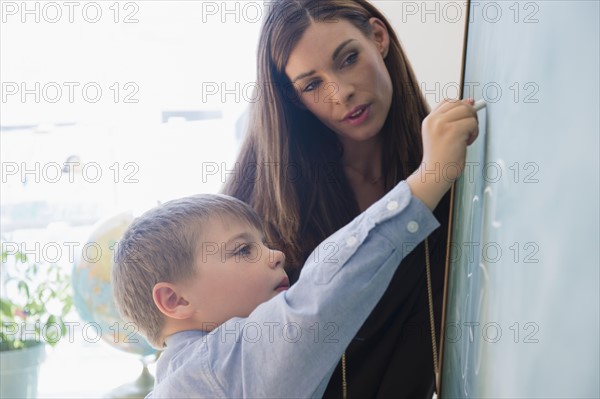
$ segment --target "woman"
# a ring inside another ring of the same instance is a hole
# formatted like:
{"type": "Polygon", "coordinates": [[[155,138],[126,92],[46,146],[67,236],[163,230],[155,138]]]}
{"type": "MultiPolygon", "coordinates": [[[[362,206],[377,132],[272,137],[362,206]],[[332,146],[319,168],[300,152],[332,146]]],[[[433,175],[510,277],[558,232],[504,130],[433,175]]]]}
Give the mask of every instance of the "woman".
{"type": "MultiPolygon", "coordinates": [[[[258,86],[262,90],[251,110],[248,134],[239,156],[236,172],[228,181],[224,191],[251,204],[267,224],[269,243],[286,252],[288,273],[292,281],[297,280],[301,266],[319,242],[344,225],[417,169],[422,160],[421,128],[426,126],[433,128],[436,123],[424,121],[430,112],[409,63],[391,26],[377,9],[364,0],[282,0],[273,3],[263,26],[258,49],[258,86]]],[[[430,315],[432,309],[435,319],[435,333],[439,342],[445,251],[449,208],[447,195],[433,212],[442,226],[428,240],[433,297],[433,310],[428,304],[425,245],[420,245],[402,263],[384,296],[350,345],[330,381],[324,397],[368,398],[373,397],[431,397],[434,390],[434,368],[430,315]]]]}

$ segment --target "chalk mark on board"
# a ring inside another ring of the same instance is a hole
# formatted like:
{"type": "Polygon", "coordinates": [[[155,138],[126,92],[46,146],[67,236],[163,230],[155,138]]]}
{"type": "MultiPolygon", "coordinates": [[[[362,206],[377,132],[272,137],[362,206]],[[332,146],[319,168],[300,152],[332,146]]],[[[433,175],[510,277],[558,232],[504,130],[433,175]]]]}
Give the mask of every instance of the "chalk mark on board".
{"type": "Polygon", "coordinates": [[[496,219],[496,199],[493,192],[492,188],[488,185],[484,190],[484,195],[488,193],[491,203],[491,223],[492,227],[497,228],[501,227],[502,223],[501,221],[497,220],[496,219]]]}

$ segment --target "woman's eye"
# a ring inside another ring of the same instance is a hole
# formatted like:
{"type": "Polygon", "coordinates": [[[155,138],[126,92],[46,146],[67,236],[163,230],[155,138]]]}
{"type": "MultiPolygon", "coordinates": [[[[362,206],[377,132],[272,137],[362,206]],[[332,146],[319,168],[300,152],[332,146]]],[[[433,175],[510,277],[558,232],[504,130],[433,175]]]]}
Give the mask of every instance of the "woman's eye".
{"type": "Polygon", "coordinates": [[[315,90],[320,82],[320,81],[316,80],[318,81],[312,81],[304,88],[303,92],[309,92],[315,90]]]}
{"type": "Polygon", "coordinates": [[[343,66],[350,65],[354,64],[356,61],[359,53],[353,52],[346,58],[343,64],[343,66]]]}

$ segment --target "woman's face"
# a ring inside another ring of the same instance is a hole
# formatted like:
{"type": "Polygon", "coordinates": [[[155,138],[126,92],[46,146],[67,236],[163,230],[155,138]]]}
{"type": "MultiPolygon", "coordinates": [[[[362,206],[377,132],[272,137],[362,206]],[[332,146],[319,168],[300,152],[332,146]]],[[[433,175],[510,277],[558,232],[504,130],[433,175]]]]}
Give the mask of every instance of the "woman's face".
{"type": "Polygon", "coordinates": [[[334,22],[316,22],[309,27],[291,53],[284,72],[295,86],[300,96],[301,103],[327,126],[337,133],[342,141],[364,141],[375,137],[381,130],[390,109],[392,94],[392,83],[384,61],[389,45],[389,36],[384,24],[378,18],[371,18],[370,22],[373,29],[370,37],[365,37],[363,33],[348,21],[340,19],[334,22]]]}

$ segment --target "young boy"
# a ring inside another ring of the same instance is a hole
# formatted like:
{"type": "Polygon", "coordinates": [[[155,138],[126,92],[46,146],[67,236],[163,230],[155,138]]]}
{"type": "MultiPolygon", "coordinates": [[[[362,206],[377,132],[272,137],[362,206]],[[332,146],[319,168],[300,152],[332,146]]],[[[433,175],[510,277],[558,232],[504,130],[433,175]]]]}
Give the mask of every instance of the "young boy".
{"type": "Polygon", "coordinates": [[[260,220],[249,206],[231,197],[216,195],[199,195],[169,202],[136,219],[121,241],[113,274],[115,297],[124,317],[134,322],[153,345],[165,349],[158,363],[155,389],[150,397],[312,397],[322,395],[330,375],[345,349],[386,289],[401,259],[438,225],[428,208],[412,195],[406,182],[402,183],[349,224],[321,244],[309,258],[296,285],[290,288],[284,268],[284,254],[264,246],[260,220]]]}
{"type": "Polygon", "coordinates": [[[133,222],[119,244],[113,282],[116,302],[125,318],[135,323],[153,346],[165,349],[158,362],[155,386],[149,397],[223,397],[284,398],[321,397],[342,354],[385,291],[400,261],[439,225],[431,212],[453,182],[430,174],[426,166],[436,163],[464,162],[465,148],[478,134],[448,130],[445,140],[424,138],[425,152],[423,168],[399,184],[350,223],[321,243],[309,257],[296,284],[290,288],[284,268],[285,258],[281,252],[270,249],[263,243],[261,221],[249,206],[234,198],[220,195],[199,195],[169,202],[148,212],[133,222]],[[459,144],[451,147],[448,140],[459,144]]]}

